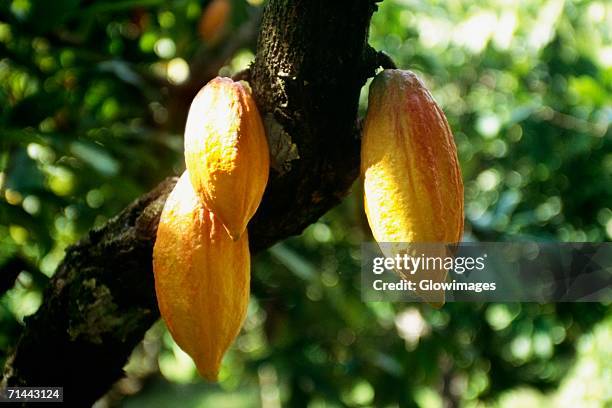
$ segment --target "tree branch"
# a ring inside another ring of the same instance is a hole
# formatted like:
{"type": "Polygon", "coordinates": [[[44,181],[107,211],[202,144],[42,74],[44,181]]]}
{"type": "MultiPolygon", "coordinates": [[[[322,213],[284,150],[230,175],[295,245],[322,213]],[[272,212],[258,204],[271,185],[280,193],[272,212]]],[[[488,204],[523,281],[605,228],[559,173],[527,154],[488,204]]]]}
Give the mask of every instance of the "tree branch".
{"type": "MultiPolygon", "coordinates": [[[[299,233],[337,203],[345,194],[357,176],[359,165],[359,135],[356,118],[360,88],[376,67],[377,61],[367,46],[368,25],[375,6],[372,0],[270,0],[265,11],[259,37],[256,60],[251,68],[251,85],[265,120],[275,169],[272,173],[262,205],[249,227],[251,250],[255,253],[286,237],[299,233]]],[[[171,177],[134,203],[100,229],[93,231],[76,245],[70,248],[44,294],[44,301],[38,312],[27,320],[25,331],[5,369],[4,385],[64,386],[65,400],[76,406],[88,406],[101,396],[122,374],[122,368],[135,345],[159,315],[154,292],[151,257],[158,221],[164,202],[177,179],[171,177]]]]}
{"type": "Polygon", "coordinates": [[[359,169],[359,132],[356,119],[360,90],[367,77],[371,76],[375,68],[367,41],[370,18],[376,7],[372,1],[355,1],[297,0],[293,1],[271,1],[265,14],[259,39],[256,58],[251,71],[254,92],[266,125],[276,170],[273,174],[260,210],[252,221],[250,228],[256,232],[260,241],[254,246],[266,247],[282,238],[298,233],[340,201],[357,177],[359,169]]]}

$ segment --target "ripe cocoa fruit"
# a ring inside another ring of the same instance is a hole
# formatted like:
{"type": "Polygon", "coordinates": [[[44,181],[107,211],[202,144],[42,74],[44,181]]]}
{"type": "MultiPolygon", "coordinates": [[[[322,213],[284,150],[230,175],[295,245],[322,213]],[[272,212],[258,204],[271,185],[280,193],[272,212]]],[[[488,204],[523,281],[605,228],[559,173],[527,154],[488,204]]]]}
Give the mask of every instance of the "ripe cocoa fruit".
{"type": "MultiPolygon", "coordinates": [[[[411,71],[395,70],[383,70],[372,82],[369,93],[368,109],[364,126],[361,150],[361,170],[364,186],[364,204],[366,215],[374,237],[387,257],[406,254],[410,255],[443,258],[450,254],[446,248],[439,245],[425,246],[414,243],[439,243],[450,244],[460,242],[463,231],[463,186],[456,148],[446,117],[422,82],[411,71]]],[[[447,270],[441,269],[421,271],[413,275],[400,274],[404,279],[416,281],[428,279],[438,282],[446,280],[447,270]]],[[[420,297],[436,306],[444,303],[444,291],[424,292],[416,290],[420,297]]]]}
{"type": "Polygon", "coordinates": [[[212,0],[205,8],[201,16],[199,24],[199,32],[202,39],[206,41],[210,45],[215,45],[222,36],[231,12],[231,0],[212,0]]]}
{"type": "Polygon", "coordinates": [[[237,241],[232,241],[215,215],[203,206],[190,182],[188,172],[184,172],[167,200],[160,219],[153,254],[153,266],[157,299],[161,315],[177,344],[192,357],[200,374],[208,380],[215,381],[223,355],[239,333],[246,314],[249,297],[250,273],[250,259],[247,232],[237,241]]]}
{"type": "Polygon", "coordinates": [[[236,240],[241,236],[260,203],[267,183],[269,171],[269,150],[262,121],[248,85],[243,82],[235,82],[228,78],[217,77],[208,83],[197,95],[193,101],[188,116],[185,134],[185,158],[193,186],[205,204],[221,221],[232,238],[236,240]]]}
{"type": "Polygon", "coordinates": [[[422,82],[411,71],[395,70],[383,70],[373,81],[370,87],[368,106],[361,147],[361,169],[364,185],[364,202],[366,214],[374,237],[378,242],[422,242],[455,243],[460,241],[463,231],[463,187],[456,148],[446,117],[422,82]]]}

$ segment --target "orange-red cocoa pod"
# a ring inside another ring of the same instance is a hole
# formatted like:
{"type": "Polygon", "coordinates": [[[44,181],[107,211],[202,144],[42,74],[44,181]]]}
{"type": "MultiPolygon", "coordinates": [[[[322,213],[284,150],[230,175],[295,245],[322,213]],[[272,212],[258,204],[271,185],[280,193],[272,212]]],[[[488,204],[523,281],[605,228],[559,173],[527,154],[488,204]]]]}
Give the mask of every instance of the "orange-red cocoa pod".
{"type": "MultiPolygon", "coordinates": [[[[368,221],[374,237],[387,257],[405,254],[416,257],[423,256],[443,259],[451,254],[445,246],[418,246],[413,243],[433,243],[450,244],[460,242],[463,233],[464,217],[463,186],[456,148],[446,117],[422,82],[411,71],[395,70],[383,70],[370,85],[368,106],[361,147],[361,170],[364,186],[364,205],[368,221]]],[[[431,270],[420,270],[413,274],[398,273],[405,279],[414,281],[417,285],[425,278],[439,283],[446,279],[447,271],[443,268],[431,270]]],[[[438,306],[444,303],[444,291],[425,292],[417,289],[417,294],[426,301],[438,306]]]]}
{"type": "Polygon", "coordinates": [[[231,0],[212,0],[205,8],[201,16],[199,24],[199,33],[203,40],[212,45],[215,45],[222,36],[230,15],[231,13],[231,0]]]}
{"type": "Polygon", "coordinates": [[[463,184],[457,157],[457,150],[446,117],[422,82],[411,71],[397,70],[383,70],[373,81],[370,87],[368,106],[361,147],[361,169],[364,185],[364,203],[367,216],[374,238],[379,242],[425,242],[456,243],[462,239],[464,214],[463,184]]]}
{"type": "Polygon", "coordinates": [[[190,182],[188,173],[185,172],[167,199],[160,219],[153,254],[153,266],[157,299],[161,315],[177,344],[192,357],[200,374],[211,382],[216,380],[223,355],[239,333],[246,314],[249,297],[250,269],[250,257],[246,232],[238,241],[231,240],[218,219],[202,205],[190,182]]]}

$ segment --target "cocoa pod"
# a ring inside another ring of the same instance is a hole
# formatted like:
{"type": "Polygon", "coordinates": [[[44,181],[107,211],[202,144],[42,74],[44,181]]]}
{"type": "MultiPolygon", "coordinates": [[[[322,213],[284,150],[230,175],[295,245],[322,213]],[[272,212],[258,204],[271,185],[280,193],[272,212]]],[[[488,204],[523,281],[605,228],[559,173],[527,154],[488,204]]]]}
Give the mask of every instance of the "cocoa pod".
{"type": "MultiPolygon", "coordinates": [[[[369,92],[368,109],[364,126],[361,150],[361,169],[364,191],[364,208],[373,235],[385,255],[393,258],[397,255],[423,256],[443,258],[451,254],[447,248],[439,245],[424,246],[413,243],[433,243],[454,244],[462,239],[464,220],[464,207],[463,186],[456,148],[446,117],[422,82],[411,71],[395,70],[383,70],[372,82],[369,92]]],[[[439,283],[446,279],[447,273],[445,269],[420,271],[413,275],[399,274],[406,280],[418,281],[427,278],[439,283]]],[[[444,291],[424,292],[417,290],[417,294],[426,301],[438,306],[444,303],[444,291]]]]}
{"type": "Polygon", "coordinates": [[[455,243],[461,240],[463,229],[463,186],[456,148],[446,117],[422,82],[411,71],[395,70],[383,70],[371,83],[361,149],[361,169],[364,185],[364,204],[367,217],[374,237],[379,242],[424,242],[455,243]]]}
{"type": "Polygon", "coordinates": [[[185,158],[193,186],[205,204],[221,221],[232,238],[236,240],[241,235],[260,204],[267,183],[269,172],[269,150],[262,121],[247,83],[235,82],[228,78],[217,77],[208,83],[194,98],[188,116],[185,134],[185,158]]]}
{"type": "Polygon", "coordinates": [[[201,37],[204,40],[210,45],[215,45],[222,37],[230,15],[231,13],[231,0],[212,0],[204,9],[200,18],[198,29],[201,37]]]}
{"type": "Polygon", "coordinates": [[[247,232],[236,242],[230,238],[215,215],[202,205],[190,182],[188,172],[185,171],[169,196],[162,211],[153,252],[153,266],[157,299],[161,315],[175,341],[194,361],[200,374],[211,382],[216,380],[223,355],[238,335],[246,314],[249,299],[250,279],[250,259],[247,232]]]}

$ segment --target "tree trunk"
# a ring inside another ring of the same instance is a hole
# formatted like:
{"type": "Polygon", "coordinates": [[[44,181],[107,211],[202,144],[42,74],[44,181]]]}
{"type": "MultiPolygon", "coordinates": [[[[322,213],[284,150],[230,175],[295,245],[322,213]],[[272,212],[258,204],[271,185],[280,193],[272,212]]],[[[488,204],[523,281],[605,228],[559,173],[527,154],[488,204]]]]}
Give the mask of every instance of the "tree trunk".
{"type": "MultiPolygon", "coordinates": [[[[377,2],[370,0],[270,0],[266,7],[260,32],[256,59],[250,71],[250,82],[266,125],[274,167],[261,207],[249,226],[250,245],[254,253],[302,230],[340,201],[356,178],[359,166],[359,132],[357,128],[357,110],[360,87],[383,59],[367,45],[368,25],[377,2]]],[[[44,294],[43,303],[35,315],[27,319],[24,332],[5,368],[3,383],[10,386],[63,386],[65,401],[78,406],[91,406],[123,373],[122,368],[134,347],[159,316],[155,297],[151,258],[158,220],[166,198],[177,179],[169,178],[152,191],[139,199],[100,229],[91,231],[88,236],[69,249],[44,294]]]]}

